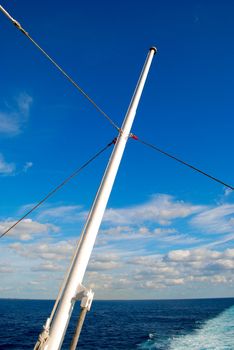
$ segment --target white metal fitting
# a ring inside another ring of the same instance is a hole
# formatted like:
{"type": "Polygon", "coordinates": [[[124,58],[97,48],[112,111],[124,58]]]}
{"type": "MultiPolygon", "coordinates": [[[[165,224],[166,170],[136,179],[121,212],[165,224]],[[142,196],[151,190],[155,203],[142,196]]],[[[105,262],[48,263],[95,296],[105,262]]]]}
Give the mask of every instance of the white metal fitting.
{"type": "Polygon", "coordinates": [[[91,290],[86,290],[84,293],[84,295],[81,300],[81,305],[80,303],[81,308],[86,308],[89,312],[90,310],[94,295],[94,292],[90,289],[91,290]]]}

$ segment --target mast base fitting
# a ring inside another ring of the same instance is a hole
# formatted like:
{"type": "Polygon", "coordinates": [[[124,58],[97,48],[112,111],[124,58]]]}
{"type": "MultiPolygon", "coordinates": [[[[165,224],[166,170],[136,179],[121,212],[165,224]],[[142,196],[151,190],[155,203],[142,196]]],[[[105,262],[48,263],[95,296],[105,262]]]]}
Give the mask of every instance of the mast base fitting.
{"type": "Polygon", "coordinates": [[[157,48],[153,46],[149,48],[151,49],[149,50],[153,50],[154,52],[154,54],[156,54],[158,50],[157,49],[157,48]]]}

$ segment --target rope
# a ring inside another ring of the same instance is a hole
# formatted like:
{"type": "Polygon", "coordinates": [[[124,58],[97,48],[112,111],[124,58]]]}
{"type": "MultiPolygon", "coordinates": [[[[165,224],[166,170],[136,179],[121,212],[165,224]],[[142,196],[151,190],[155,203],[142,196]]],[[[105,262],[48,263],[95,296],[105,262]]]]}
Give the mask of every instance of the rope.
{"type": "Polygon", "coordinates": [[[57,64],[55,60],[51,58],[51,57],[29,34],[21,25],[18,21],[16,21],[0,4],[0,9],[7,18],[13,23],[15,27],[21,31],[41,52],[68,80],[94,107],[99,112],[108,120],[113,127],[119,131],[121,130],[113,120],[95,103],[93,99],[89,97],[89,96],[64,70],[57,64]]]}
{"type": "Polygon", "coordinates": [[[232,190],[234,190],[234,187],[213,176],[194,166],[180,159],[157,147],[156,146],[149,143],[138,138],[138,136],[131,134],[130,137],[138,141],[148,147],[149,147],[158,152],[165,155],[170,158],[175,160],[180,163],[209,178],[219,183],[232,190]]]}
{"type": "Polygon", "coordinates": [[[116,140],[116,138],[111,142],[109,143],[86,162],[80,167],[77,169],[69,176],[56,187],[52,190],[41,200],[27,212],[19,219],[12,225],[0,235],[0,239],[4,236],[11,230],[15,227],[24,219],[41,205],[49,198],[53,195],[67,183],[79,173],[84,169],[93,161],[99,156],[113,144],[115,144],[116,140]]]}

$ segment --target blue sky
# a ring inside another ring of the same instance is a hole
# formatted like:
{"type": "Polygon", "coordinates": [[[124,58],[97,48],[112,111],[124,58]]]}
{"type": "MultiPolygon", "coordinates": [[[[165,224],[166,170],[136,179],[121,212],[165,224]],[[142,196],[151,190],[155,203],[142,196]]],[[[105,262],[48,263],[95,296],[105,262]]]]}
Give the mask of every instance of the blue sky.
{"type": "MultiPolygon", "coordinates": [[[[234,181],[233,150],[234,29],[232,16],[234,4],[230,1],[140,1],[113,2],[49,1],[5,1],[0,2],[31,35],[81,86],[117,124],[121,124],[149,48],[152,44],[158,47],[141,100],[133,130],[139,137],[172,153],[233,185],[234,181]]],[[[84,282],[94,289],[96,298],[177,298],[233,296],[234,239],[234,195],[221,186],[130,139],[121,165],[84,282]]],[[[0,101],[0,226],[2,231],[75,169],[116,136],[115,129],[63,77],[2,14],[0,20],[1,62],[0,101]]],[[[110,152],[108,151],[0,242],[1,262],[0,274],[2,283],[0,289],[1,297],[50,298],[55,297],[64,272],[105,168],[110,152]]]]}

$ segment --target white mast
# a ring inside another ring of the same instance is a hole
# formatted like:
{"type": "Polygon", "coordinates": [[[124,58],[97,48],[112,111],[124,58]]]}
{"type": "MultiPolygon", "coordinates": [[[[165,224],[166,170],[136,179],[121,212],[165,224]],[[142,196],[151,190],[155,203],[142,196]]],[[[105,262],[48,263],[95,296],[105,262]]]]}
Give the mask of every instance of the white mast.
{"type": "MultiPolygon", "coordinates": [[[[85,290],[82,284],[83,279],[90,257],[96,238],[104,213],[113,185],[122,157],[125,147],[129,137],[138,105],[142,92],[150,67],[154,55],[157,51],[155,47],[151,47],[149,51],[134,93],[124,120],[113,151],[94,201],[89,215],[82,233],[81,239],[74,258],[72,264],[65,288],[49,331],[49,336],[45,345],[44,349],[49,350],[60,350],[74,305],[77,296],[85,290]]],[[[93,293],[89,291],[85,296],[87,300],[93,293]]],[[[89,308],[91,301],[89,301],[87,308],[89,308]]]]}

